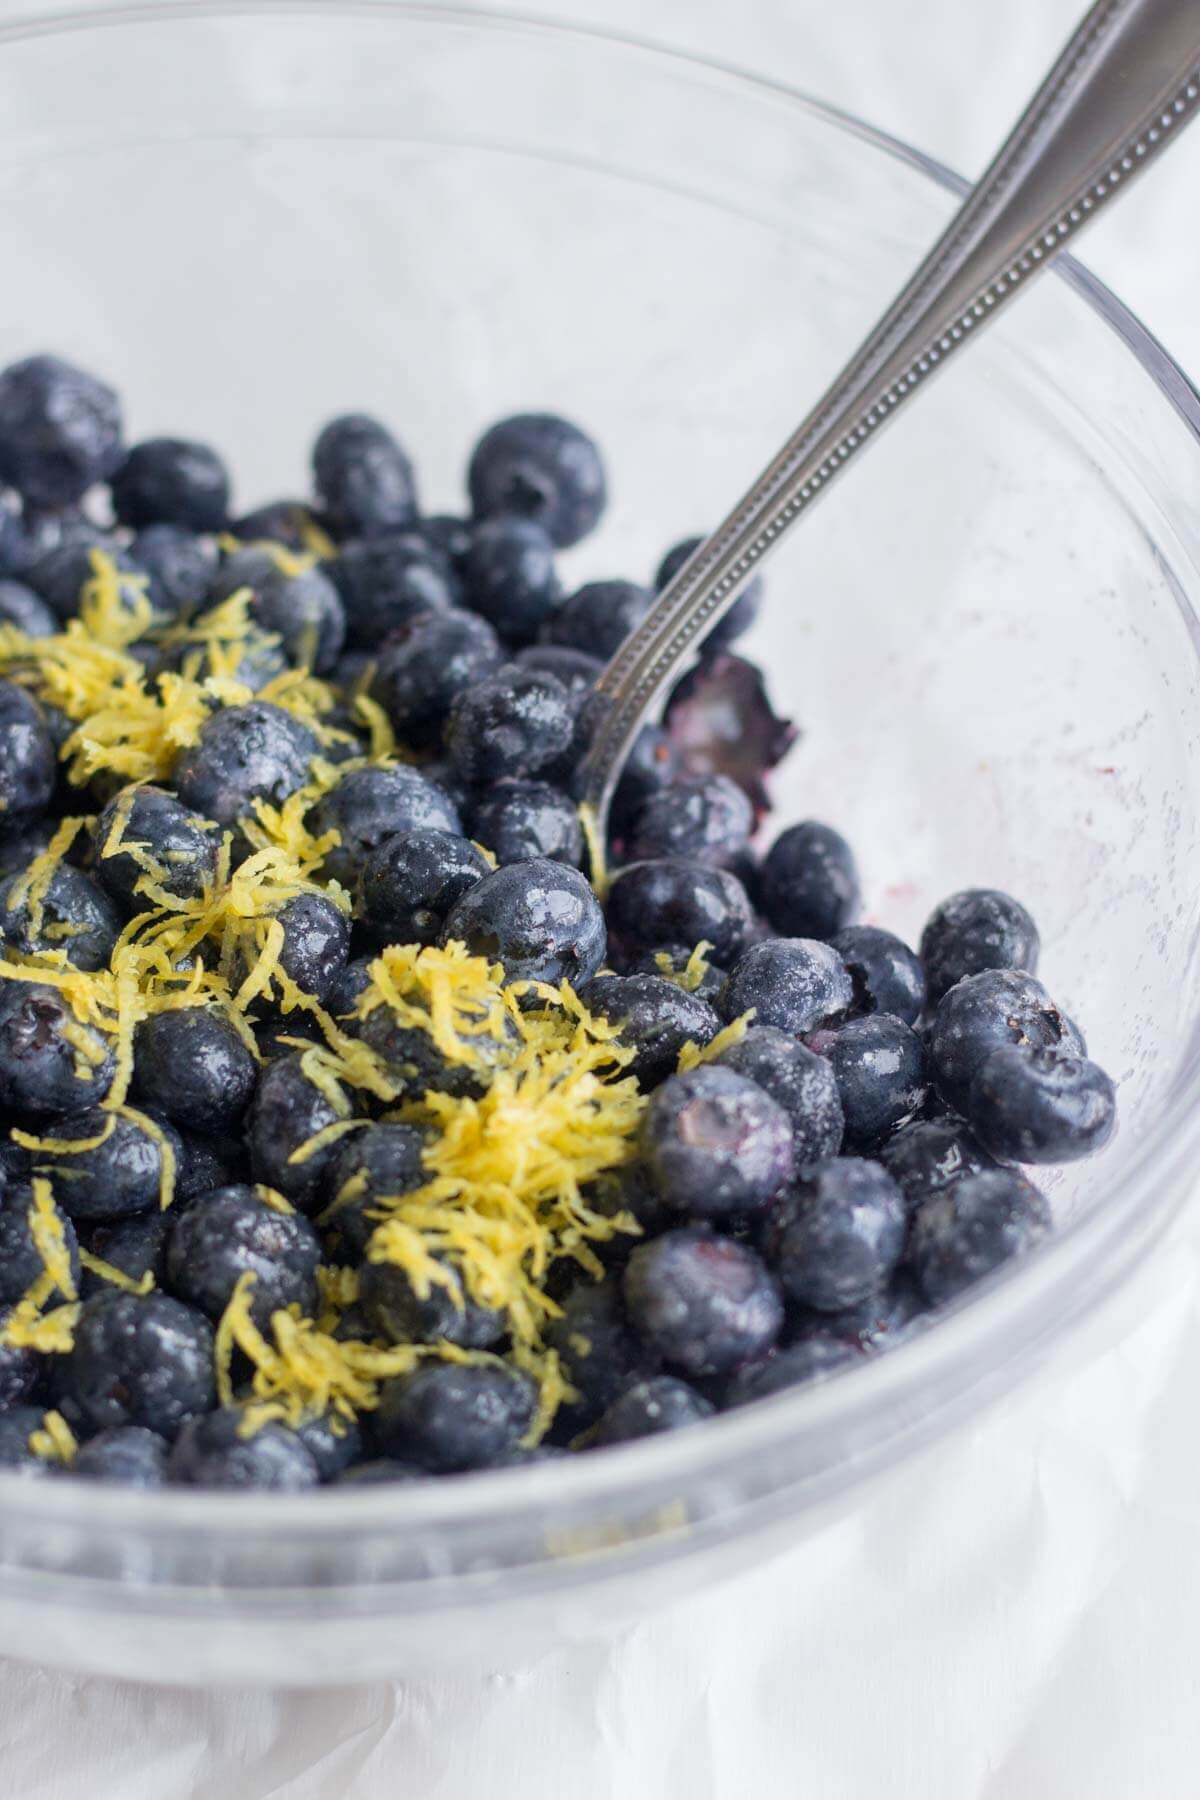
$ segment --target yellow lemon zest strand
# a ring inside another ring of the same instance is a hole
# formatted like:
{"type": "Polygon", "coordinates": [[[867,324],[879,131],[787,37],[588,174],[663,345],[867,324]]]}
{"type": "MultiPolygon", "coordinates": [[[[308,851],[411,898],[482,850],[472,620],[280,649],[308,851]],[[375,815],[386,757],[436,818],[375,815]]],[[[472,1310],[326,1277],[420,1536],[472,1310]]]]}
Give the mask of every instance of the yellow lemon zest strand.
{"type": "Polygon", "coordinates": [[[65,1300],[74,1301],[79,1297],[65,1235],[62,1217],[55,1206],[50,1182],[43,1177],[35,1176],[32,1182],[32,1199],[28,1213],[30,1234],[48,1277],[65,1300]]]}
{"type": "Polygon", "coordinates": [[[672,963],[670,953],[666,951],[656,952],[654,960],[661,975],[686,991],[696,992],[709,972],[708,952],[714,947],[709,941],[703,940],[696,945],[682,969],[676,969],[672,963]]]}
{"type": "Polygon", "coordinates": [[[74,1462],[79,1446],[71,1427],[59,1411],[51,1409],[44,1413],[41,1427],[34,1430],[28,1440],[29,1447],[39,1458],[68,1467],[74,1462]]]}
{"type": "Polygon", "coordinates": [[[106,1283],[125,1292],[141,1295],[150,1293],[155,1288],[155,1279],[152,1271],[148,1270],[139,1278],[135,1278],[93,1253],[81,1248],[80,1253],[81,1265],[106,1283]]]}
{"type": "Polygon", "coordinates": [[[577,808],[589,860],[591,884],[601,902],[606,900],[610,884],[605,847],[595,810],[589,803],[583,802],[577,808]]]}
{"type": "Polygon", "coordinates": [[[6,910],[14,912],[26,907],[28,914],[28,937],[34,941],[46,935],[44,908],[50,885],[60,864],[81,830],[92,823],[88,816],[72,816],[63,819],[57,827],[45,849],[34,858],[23,872],[14,879],[6,901],[6,910]]]}
{"type": "Polygon", "coordinates": [[[703,1048],[689,1039],[680,1049],[678,1060],[678,1071],[682,1073],[716,1059],[726,1050],[743,1039],[755,1015],[755,1009],[751,1008],[717,1033],[703,1048]]]}

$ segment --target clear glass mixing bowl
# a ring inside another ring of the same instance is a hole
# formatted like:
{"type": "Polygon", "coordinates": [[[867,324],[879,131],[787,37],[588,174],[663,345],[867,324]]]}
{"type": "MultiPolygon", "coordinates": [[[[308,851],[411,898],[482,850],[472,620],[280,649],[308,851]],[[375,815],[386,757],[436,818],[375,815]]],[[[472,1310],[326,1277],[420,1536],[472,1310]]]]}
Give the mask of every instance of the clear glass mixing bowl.
{"type": "MultiPolygon", "coordinates": [[[[1044,1252],[890,1355],[829,1382],[676,1436],[558,1466],[402,1488],[284,1498],[120,1491],[0,1478],[0,1652],[162,1680],[348,1680],[481,1655],[500,1662],[621,1619],[733,1569],[855,1503],[858,1484],[1010,1382],[1127,1271],[1185,1192],[1196,1160],[1198,1080],[1200,405],[1186,380],[1122,306],[1078,267],[1064,266],[963,358],[822,506],[769,570],[770,605],[750,647],[806,735],[776,786],[780,814],[834,820],[862,852],[869,914],[913,933],[933,900],[961,885],[992,882],[1021,894],[1042,922],[1047,980],[1122,1084],[1123,1126],[1112,1148],[1053,1188],[1061,1230],[1044,1252]]],[[[508,19],[388,5],[297,6],[134,5],[0,31],[0,360],[54,347],[118,383],[134,433],[177,429],[233,451],[245,505],[300,487],[313,428],[330,412],[363,405],[389,418],[417,453],[430,510],[460,505],[463,458],[480,427],[508,410],[547,406],[580,418],[606,446],[614,478],[611,514],[566,573],[647,576],[663,546],[711,521],[785,436],[949,213],[956,185],[942,170],[853,120],[729,71],[595,35],[508,19]]]]}

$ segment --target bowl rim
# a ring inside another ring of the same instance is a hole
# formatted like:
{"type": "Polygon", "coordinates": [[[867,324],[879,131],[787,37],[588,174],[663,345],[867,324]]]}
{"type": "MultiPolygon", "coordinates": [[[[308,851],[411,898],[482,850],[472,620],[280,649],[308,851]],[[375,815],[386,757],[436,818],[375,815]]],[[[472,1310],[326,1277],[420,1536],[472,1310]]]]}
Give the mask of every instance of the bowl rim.
{"type": "MultiPolygon", "coordinates": [[[[1168,1105],[1096,1205],[1067,1223],[1033,1254],[982,1283],[929,1329],[824,1380],[705,1422],[701,1428],[611,1448],[603,1454],[423,1483],[290,1494],[169,1489],[150,1493],[89,1482],[29,1482],[19,1474],[0,1470],[0,1517],[34,1526],[79,1524],[89,1531],[132,1532],[147,1540],[184,1533],[243,1545],[260,1535],[276,1544],[386,1527],[425,1532],[523,1517],[535,1523],[550,1513],[639,1493],[681,1492],[788,1440],[795,1444],[828,1429],[920,1396],[927,1371],[994,1348],[988,1378],[966,1390],[884,1446],[889,1461],[906,1456],[1018,1379],[1030,1351],[1063,1340],[1140,1262],[1177,1208],[1153,1204],[1155,1188],[1193,1162],[1200,1143],[1200,1028],[1194,1024],[1168,1105]],[[1038,1290],[1070,1297],[1052,1327],[1033,1327],[1038,1290]]],[[[0,23],[0,48],[39,38],[143,25],[176,25],[208,19],[387,18],[596,43],[671,69],[701,69],[732,87],[783,103],[899,162],[958,197],[972,184],[939,160],[847,110],[753,69],[634,33],[507,10],[407,0],[126,0],[122,3],[19,16],[0,23]]],[[[1200,446],[1200,391],[1134,312],[1075,257],[1063,254],[1051,270],[1115,332],[1200,446]]],[[[624,1556],[533,1564],[544,1580],[575,1585],[630,1569],[624,1556]]],[[[872,1468],[870,1456],[843,1461],[815,1491],[821,1497],[859,1481],[872,1468]]],[[[405,1585],[440,1590],[418,1604],[453,1605],[458,1577],[405,1585]]],[[[633,1546],[659,1559],[687,1550],[654,1533],[633,1546]]],[[[143,1597],[159,1585],[128,1584],[143,1597]]]]}

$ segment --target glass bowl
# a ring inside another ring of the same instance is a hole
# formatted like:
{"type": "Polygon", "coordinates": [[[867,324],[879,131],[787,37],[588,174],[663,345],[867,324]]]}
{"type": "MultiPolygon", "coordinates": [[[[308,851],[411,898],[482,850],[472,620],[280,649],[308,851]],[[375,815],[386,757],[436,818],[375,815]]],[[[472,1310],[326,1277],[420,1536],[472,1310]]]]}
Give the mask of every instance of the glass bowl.
{"type": "MultiPolygon", "coordinates": [[[[1197,1157],[1200,459],[1197,395],[1143,328],[1083,270],[1065,263],[954,367],[814,515],[768,571],[770,603],[749,645],[805,736],[776,783],[777,820],[812,815],[838,823],[862,853],[868,914],[912,934],[935,899],[965,884],[1013,889],[1041,920],[1046,980],[1122,1084],[1122,1129],[1107,1153],[1052,1186],[1059,1229],[1046,1249],[886,1356],[827,1382],[678,1435],[557,1465],[401,1489],[304,1495],[136,1494],[75,1483],[0,1479],[0,1653],[161,1680],[345,1681],[481,1659],[500,1664],[623,1620],[765,1554],[855,1503],[860,1483],[1009,1384],[1130,1270],[1186,1191],[1197,1157]]],[[[0,30],[0,360],[54,347],[118,384],[135,434],[177,429],[233,451],[243,505],[303,487],[306,446],[325,415],[354,406],[379,411],[416,451],[429,510],[460,506],[464,457],[480,427],[514,409],[549,407],[579,418],[602,439],[613,471],[613,506],[599,533],[567,561],[566,576],[648,575],[665,545],[708,524],[776,448],[947,217],[957,185],[944,171],[858,122],[768,83],[612,38],[513,19],[389,5],[296,6],[130,6],[0,30]]]]}

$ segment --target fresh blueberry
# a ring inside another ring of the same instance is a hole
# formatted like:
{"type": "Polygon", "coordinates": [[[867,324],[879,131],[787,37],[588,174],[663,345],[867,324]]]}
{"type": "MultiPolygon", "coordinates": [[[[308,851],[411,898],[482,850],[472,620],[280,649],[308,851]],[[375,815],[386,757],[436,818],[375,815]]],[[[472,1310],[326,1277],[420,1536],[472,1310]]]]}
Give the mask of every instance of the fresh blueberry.
{"type": "Polygon", "coordinates": [[[610,816],[613,835],[622,841],[627,837],[639,815],[649,801],[680,777],[680,764],[676,749],[665,731],[656,725],[646,725],[641,728],[634,740],[624,764],[614,793],[610,816]]]}
{"type": "Polygon", "coordinates": [[[641,1126],[643,1152],[651,1181],[661,1198],[677,1212],[706,1217],[753,1214],[763,1209],[792,1175],[794,1158],[791,1126],[787,1113],[756,1084],[717,1065],[701,1066],[667,1080],[653,1095],[641,1126]]]}
{"type": "Polygon", "coordinates": [[[463,570],[470,606],[488,620],[512,645],[530,644],[560,603],[561,589],[554,562],[554,545],[544,529],[532,520],[515,517],[495,517],[475,527],[463,570]]]}
{"type": "Polygon", "coordinates": [[[461,834],[462,823],[454,803],[438,784],[409,766],[351,769],[314,807],[309,818],[309,829],[317,836],[336,829],[340,842],[325,854],[322,876],[352,888],[373,852],[399,834],[420,833],[461,834]]]}
{"type": "Polygon", "coordinates": [[[39,354],[8,366],[0,376],[0,479],[17,489],[28,503],[49,508],[70,507],[94,485],[107,479],[122,459],[122,423],[120,406],[115,391],[89,374],[53,355],[39,354]]]}
{"type": "Polygon", "coordinates": [[[288,572],[269,551],[251,548],[236,551],[222,566],[212,586],[211,599],[214,606],[245,588],[252,590],[248,614],[261,629],[277,635],[290,662],[324,675],[335,666],[345,640],[346,622],[341,596],[333,581],[317,567],[288,572]]]}
{"type": "Polygon", "coordinates": [[[610,1404],[588,1437],[588,1447],[601,1447],[635,1441],[686,1427],[713,1416],[716,1408],[683,1380],[670,1376],[656,1376],[632,1384],[610,1404]]]}
{"type": "Polygon", "coordinates": [[[469,1349],[489,1349],[506,1334],[505,1314],[479,1303],[464,1291],[460,1275],[450,1259],[439,1256],[433,1259],[445,1271],[449,1285],[430,1280],[427,1292],[419,1295],[407,1271],[393,1263],[368,1261],[363,1265],[360,1277],[360,1300],[374,1333],[393,1344],[449,1342],[469,1349]]]}
{"type": "MultiPolygon", "coordinates": [[[[182,1204],[182,1197],[177,1196],[175,1204],[167,1213],[155,1208],[125,1219],[92,1227],[88,1232],[87,1247],[92,1254],[126,1275],[137,1284],[148,1273],[152,1275],[156,1286],[161,1286],[165,1276],[165,1251],[167,1235],[174,1220],[175,1208],[182,1204]]],[[[85,1267],[80,1278],[80,1294],[85,1300],[112,1291],[112,1286],[106,1279],[85,1267]]]]}
{"type": "Polygon", "coordinates": [[[147,1490],[165,1486],[169,1445],[164,1437],[142,1426],[113,1427],[98,1433],[81,1447],[71,1467],[72,1474],[147,1490]]]}
{"type": "Polygon", "coordinates": [[[921,935],[920,954],[925,968],[930,1002],[936,1005],[959,980],[986,970],[1015,970],[1036,973],[1040,937],[1033,919],[1019,902],[998,890],[978,889],[959,892],[947,898],[933,911],[921,935]]]}
{"type": "Polygon", "coordinates": [[[23,878],[13,875],[0,884],[0,938],[23,956],[63,950],[74,967],[91,973],[107,966],[122,926],[121,915],[108,895],[88,876],[68,862],[60,862],[53,871],[36,908],[26,899],[19,899],[14,891],[23,878]]]}
{"type": "Polygon", "coordinates": [[[815,1333],[737,1371],[725,1390],[723,1401],[726,1409],[743,1406],[816,1381],[847,1367],[857,1360],[858,1352],[852,1344],[835,1335],[815,1333]]]}
{"type": "MultiPolygon", "coordinates": [[[[273,915],[284,931],[279,960],[280,972],[304,993],[322,1001],[332,988],[348,958],[350,943],[350,923],[342,908],[328,894],[303,892],[278,905],[273,915]]],[[[253,964],[253,958],[242,946],[233,961],[238,982],[245,978],[253,964]]],[[[275,991],[269,983],[266,993],[275,991]]]]}
{"type": "Polygon", "coordinates": [[[407,531],[376,538],[358,539],[344,545],[338,557],[324,566],[341,596],[350,646],[375,651],[390,636],[430,612],[444,613],[453,607],[457,596],[457,579],[418,533],[407,531]]]}
{"type": "Polygon", "coordinates": [[[464,573],[474,534],[474,528],[469,520],[453,515],[440,514],[422,518],[418,528],[422,536],[456,574],[460,576],[464,573]]]}
{"type": "Polygon", "coordinates": [[[714,1004],[724,987],[728,973],[709,961],[706,954],[697,972],[691,968],[693,950],[681,945],[671,945],[660,949],[646,951],[632,963],[628,973],[636,975],[644,974],[660,976],[681,986],[701,1000],[714,1004]]]}
{"type": "Polygon", "coordinates": [[[215,1400],[212,1327],[202,1313],[172,1297],[156,1293],[143,1296],[112,1290],[83,1302],[70,1352],[56,1360],[55,1383],[59,1406],[71,1424],[90,1432],[126,1425],[140,1425],[172,1440],[184,1424],[211,1409],[215,1400]]]}
{"type": "Polygon", "coordinates": [[[326,1203],[323,1185],[341,1147],[336,1139],[298,1161],[292,1160],[314,1136],[338,1122],[343,1115],[334,1108],[327,1094],[313,1083],[303,1067],[304,1051],[291,1050],[266,1066],[261,1073],[245,1127],[254,1178],[275,1189],[306,1213],[318,1210],[326,1203]]]}
{"type": "Polygon", "coordinates": [[[1046,1235],[1050,1224],[1049,1210],[1042,1194],[1019,1171],[991,1170],[965,1177],[924,1200],[914,1216],[907,1256],[919,1285],[930,1305],[943,1305],[1010,1259],[1027,1253],[1046,1235]]]}
{"type": "Polygon", "coordinates": [[[623,1263],[638,1242],[655,1236],[678,1223],[678,1214],[665,1204],[651,1184],[650,1175],[643,1162],[636,1160],[604,1172],[585,1185],[583,1197],[589,1211],[603,1218],[615,1219],[621,1215],[629,1215],[640,1228],[640,1238],[622,1230],[616,1231],[611,1239],[597,1242],[592,1247],[607,1269],[623,1263]]]}
{"type": "Polygon", "coordinates": [[[913,1277],[901,1264],[887,1284],[854,1307],[836,1313],[800,1310],[790,1323],[795,1342],[800,1343],[813,1336],[825,1339],[830,1333],[862,1351],[883,1349],[905,1336],[926,1311],[926,1302],[913,1277]]]}
{"type": "Polygon", "coordinates": [[[628,854],[635,861],[666,857],[681,857],[725,867],[732,866],[746,850],[754,825],[753,807],[743,791],[727,777],[718,775],[678,781],[651,796],[636,817],[628,854]]]}
{"type": "Polygon", "coordinates": [[[39,1153],[37,1168],[51,1179],[58,1205],[75,1220],[120,1220],[159,1206],[163,1174],[163,1138],[178,1169],[184,1151],[178,1135],[168,1122],[147,1121],[132,1109],[118,1113],[95,1107],[62,1120],[53,1132],[54,1141],[90,1147],[39,1153]]]}
{"type": "MultiPolygon", "coordinates": [[[[184,1201],[217,1187],[236,1183],[249,1178],[249,1167],[244,1146],[240,1138],[218,1137],[172,1127],[180,1141],[180,1156],[176,1178],[176,1202],[184,1201]]],[[[168,1125],[166,1116],[153,1106],[144,1109],[161,1125],[168,1125]]]]}
{"type": "MultiPolygon", "coordinates": [[[[736,601],[705,637],[703,648],[706,655],[725,648],[743,635],[754,623],[761,608],[763,597],[763,582],[760,575],[751,578],[736,601]]],[[[682,540],[663,556],[656,573],[654,583],[656,593],[662,592],[704,541],[700,536],[682,540]]]]}
{"type": "Polygon", "coordinates": [[[245,1415],[239,1407],[226,1407],[192,1420],[182,1428],[168,1458],[167,1477],[172,1484],[221,1489],[252,1489],[291,1492],[307,1490],[320,1484],[317,1463],[298,1435],[280,1424],[266,1423],[247,1435],[243,1434],[245,1415]]]}
{"type": "Polygon", "coordinates": [[[135,529],[158,524],[176,525],[197,533],[222,531],[228,519],[230,484],[227,468],[215,451],[203,443],[173,438],[155,438],[133,445],[110,479],[114,512],[120,522],[135,529]]]}
{"type": "Polygon", "coordinates": [[[676,1071],[680,1051],[689,1041],[700,1047],[707,1045],[720,1029],[720,1020],[707,1002],[660,975],[629,975],[601,974],[589,982],[580,995],[588,1009],[616,1026],[622,1043],[636,1052],[627,1072],[635,1076],[644,1089],[655,1085],[676,1071]]]}
{"type": "Polygon", "coordinates": [[[19,825],[44,811],[54,791],[56,770],[56,752],[44,713],[32,696],[12,682],[0,678],[0,815],[7,826],[19,825]]]}
{"type": "Polygon", "coordinates": [[[408,830],[386,838],[366,857],[358,886],[357,916],[379,944],[437,944],[448,913],[491,869],[481,852],[467,839],[444,829],[408,830]]]}
{"type": "Polygon", "coordinates": [[[578,987],[596,973],[605,958],[606,942],[605,920],[589,883],[577,870],[544,859],[512,864],[489,873],[458,901],[447,916],[441,941],[461,941],[474,953],[502,962],[508,980],[567,981],[578,987]]]}
{"type": "Polygon", "coordinates": [[[1016,1044],[1025,1049],[1058,1049],[1075,1057],[1086,1054],[1085,1043],[1076,1025],[1056,1007],[1044,987],[1032,975],[1016,970],[987,970],[959,981],[940,1001],[929,1034],[929,1051],[932,1071],[940,1093],[951,1107],[964,1112],[975,1075],[993,1051],[1004,1044],[1016,1044]]]}
{"type": "Polygon", "coordinates": [[[584,839],[577,808],[565,793],[544,781],[511,779],[494,783],[476,804],[470,817],[473,838],[492,851],[500,865],[541,857],[578,867],[584,859],[584,839]]]}
{"type": "Polygon", "coordinates": [[[352,959],[344,965],[325,997],[325,1008],[334,1020],[344,1020],[353,1014],[359,996],[372,984],[371,966],[373,958],[369,956],[361,956],[352,959]]]}
{"type": "Polygon", "coordinates": [[[309,528],[320,522],[307,502],[291,499],[282,499],[265,503],[235,520],[230,528],[233,535],[245,544],[269,542],[297,552],[308,549],[309,528]]]}
{"type": "Polygon", "coordinates": [[[721,999],[721,1013],[730,1022],[753,1008],[757,1026],[772,1026],[799,1037],[841,1017],[850,1007],[853,995],[850,977],[839,955],[826,943],[811,939],[775,938],[753,945],[734,964],[721,999]]]}
{"type": "Polygon", "coordinates": [[[786,829],[770,849],[762,868],[762,904],[771,924],[784,937],[831,939],[849,923],[859,903],[860,891],[856,866],[849,844],[830,827],[809,820],[786,829]]]}
{"type": "Polygon", "coordinates": [[[356,1419],[347,1418],[336,1412],[328,1411],[307,1419],[290,1429],[312,1458],[321,1483],[336,1481],[347,1468],[361,1457],[363,1449],[363,1432],[356,1419]]]}
{"type": "Polygon", "coordinates": [[[238,1033],[219,1012],[201,1008],[162,1011],[141,1022],[135,1034],[134,1084],[138,1095],[159,1108],[177,1126],[214,1134],[236,1130],[255,1090],[258,1064],[238,1033]]]}
{"type": "Polygon", "coordinates": [[[0,1470],[26,1477],[42,1477],[51,1473],[53,1465],[34,1451],[30,1445],[31,1435],[43,1428],[43,1410],[38,1406],[18,1405],[0,1414],[0,1470]]]}
{"type": "Polygon", "coordinates": [[[630,1325],[618,1276],[610,1275],[598,1283],[585,1278],[577,1281],[563,1301],[561,1314],[546,1326],[546,1342],[558,1352],[564,1375],[580,1395],[578,1406],[572,1408],[572,1418],[589,1424],[632,1382],[659,1373],[658,1356],[630,1325]]]}
{"type": "Polygon", "coordinates": [[[568,420],[551,414],[525,414],[506,418],[490,428],[475,447],[468,470],[468,485],[474,518],[485,519],[508,514],[538,523],[560,549],[574,545],[595,527],[607,500],[605,472],[597,445],[582,431],[568,420]]]}
{"type": "Polygon", "coordinates": [[[890,1014],[910,1025],[914,1024],[924,1009],[926,994],[924,971],[918,958],[900,938],[885,930],[870,925],[853,925],[839,932],[831,941],[849,971],[854,989],[855,1011],[868,1015],[879,1013],[890,1014]]]}
{"type": "Polygon", "coordinates": [[[397,1098],[418,1100],[427,1089],[477,1099],[486,1089],[497,1068],[510,1059],[519,1042],[513,1021],[506,1015],[491,1018],[486,1006],[463,1005],[467,1023],[475,1024],[469,1035],[470,1055],[463,1060],[446,1057],[428,1030],[384,1001],[372,1007],[364,1018],[350,1019],[346,1028],[368,1045],[394,1083],[397,1098]]]}
{"type": "Polygon", "coordinates": [[[104,1100],[116,1067],[108,1040],[92,1027],[80,1023],[57,988],[9,979],[0,981],[0,1105],[15,1112],[38,1117],[82,1110],[104,1100]]]}
{"type": "Polygon", "coordinates": [[[315,1274],[322,1255],[320,1240],[312,1225],[299,1213],[279,1211],[252,1186],[230,1186],[196,1198],[173,1222],[166,1244],[166,1273],[170,1291],[218,1322],[241,1276],[250,1272],[255,1278],[250,1298],[252,1316],[261,1330],[267,1330],[273,1313],[296,1304],[306,1316],[315,1312],[318,1294],[315,1274]]]}
{"type": "Polygon", "coordinates": [[[139,592],[138,577],[143,575],[130,552],[109,536],[93,528],[88,537],[72,536],[44,554],[31,566],[27,577],[29,584],[50,607],[60,621],[65,622],[78,616],[85,588],[96,577],[94,552],[103,552],[117,572],[122,600],[131,610],[139,592]]]}
{"type": "Polygon", "coordinates": [[[600,660],[583,652],[559,645],[536,643],[520,649],[514,659],[519,665],[552,675],[563,684],[572,700],[581,704],[594,688],[604,666],[600,660]]]}
{"type": "Polygon", "coordinates": [[[143,910],[152,903],[139,892],[138,883],[151,883],[180,900],[196,899],[215,882],[220,833],[180,803],[172,794],[150,784],[123,790],[102,810],[92,830],[96,877],[112,897],[133,910],[143,910]]]}
{"type": "Polygon", "coordinates": [[[217,711],[201,729],[197,745],[183,752],[175,765],[174,778],[180,801],[194,811],[224,826],[252,813],[255,798],[278,805],[308,780],[312,758],[319,748],[314,734],[305,724],[280,708],[259,700],[217,711]]]}
{"type": "Polygon", "coordinates": [[[790,1299],[821,1312],[838,1313],[864,1302],[888,1282],[904,1250],[906,1217],[902,1192],[887,1171],[877,1162],[838,1157],[802,1172],[770,1221],[769,1256],[790,1299]]]}
{"type": "Polygon", "coordinates": [[[996,1167],[995,1161],[979,1142],[966,1122],[953,1116],[937,1119],[915,1119],[901,1126],[878,1151],[878,1158],[902,1189],[910,1212],[914,1211],[924,1200],[961,1179],[996,1167]]]}
{"type": "Polygon", "coordinates": [[[720,1053],[715,1062],[762,1088],[785,1111],[792,1125],[795,1164],[798,1169],[836,1156],[843,1142],[844,1116],[836,1076],[829,1062],[786,1033],[770,1026],[752,1026],[745,1035],[720,1053]]]}
{"type": "Polygon", "coordinates": [[[205,604],[216,572],[216,555],[211,543],[180,526],[168,524],[152,524],[138,532],[131,543],[130,553],[135,563],[149,577],[149,596],[155,612],[173,618],[187,618],[205,604]]]}
{"type": "Polygon", "coordinates": [[[1110,1077],[1093,1061],[1054,1049],[1031,1050],[1008,1043],[992,1051],[972,1079],[967,1105],[968,1117],[986,1148],[999,1157],[1023,1163],[1063,1163],[1081,1158],[1102,1147],[1112,1135],[1116,1118],[1116,1093],[1110,1077]]]}
{"type": "MultiPolygon", "coordinates": [[[[35,1216],[31,1189],[21,1186],[7,1188],[0,1202],[0,1307],[9,1307],[21,1300],[26,1292],[45,1272],[45,1264],[33,1232],[32,1221],[35,1216]]],[[[78,1284],[80,1265],[75,1228],[56,1202],[52,1209],[66,1246],[73,1283],[78,1284]]]]}
{"type": "Polygon", "coordinates": [[[387,428],[369,416],[353,413],[332,419],[320,432],[313,448],[312,463],[316,489],[339,535],[370,538],[405,529],[417,523],[417,505],[412,463],[387,428]]]}
{"type": "Polygon", "coordinates": [[[409,1374],[385,1382],[373,1424],[375,1440],[384,1455],[416,1464],[438,1474],[492,1466],[514,1450],[533,1422],[536,1406],[536,1388],[528,1376],[507,1365],[427,1362],[409,1374]]]}
{"type": "Polygon", "coordinates": [[[618,871],[613,880],[607,900],[607,916],[615,947],[627,962],[657,948],[709,941],[712,955],[717,962],[727,966],[742,952],[753,927],[753,913],[742,883],[729,872],[684,859],[668,858],[632,864],[618,871]]]}
{"type": "Polygon", "coordinates": [[[500,666],[503,654],[499,640],[486,619],[457,608],[439,612],[425,612],[395,634],[384,646],[372,677],[371,694],[385,710],[401,742],[424,750],[438,743],[449,710],[458,696],[500,666]]]}
{"type": "Polygon", "coordinates": [[[555,760],[573,739],[574,713],[565,687],[553,676],[515,664],[503,665],[459,694],[453,702],[446,725],[445,742],[452,764],[467,781],[493,780],[531,774],[555,760]]]}
{"type": "Polygon", "coordinates": [[[623,1288],[629,1319],[641,1336],[664,1361],[692,1378],[726,1375],[741,1364],[764,1355],[776,1341],[783,1323],[783,1307],[777,1285],[760,1258],[748,1246],[701,1228],[687,1227],[671,1231],[633,1251],[624,1274],[623,1288]]]}
{"type": "Polygon", "coordinates": [[[4,578],[0,583],[0,624],[13,626],[30,638],[42,638],[55,634],[60,628],[59,620],[47,604],[29,587],[22,582],[4,578]]]}
{"type": "Polygon", "coordinates": [[[326,1222],[337,1235],[340,1260],[347,1264],[360,1263],[380,1219],[369,1215],[382,1212],[381,1199],[398,1197],[423,1185],[429,1177],[422,1161],[424,1142],[421,1133],[411,1126],[396,1122],[372,1124],[348,1134],[335,1146],[336,1153],[326,1185],[324,1196],[333,1209],[326,1222]]]}
{"type": "Polygon", "coordinates": [[[626,638],[642,621],[653,603],[653,595],[645,588],[626,580],[602,580],[588,583],[574,593],[552,614],[543,628],[543,639],[548,643],[578,650],[606,662],[614,655],[626,638]]]}
{"type": "Polygon", "coordinates": [[[815,1032],[809,1039],[810,1048],[828,1059],[835,1075],[844,1116],[846,1141],[853,1150],[874,1152],[897,1126],[913,1116],[923,1104],[928,1090],[923,1042],[911,1026],[888,1014],[875,1014],[851,1020],[836,1030],[815,1032]]]}

